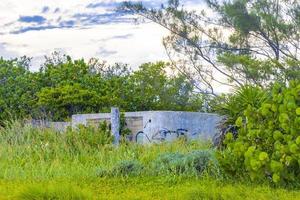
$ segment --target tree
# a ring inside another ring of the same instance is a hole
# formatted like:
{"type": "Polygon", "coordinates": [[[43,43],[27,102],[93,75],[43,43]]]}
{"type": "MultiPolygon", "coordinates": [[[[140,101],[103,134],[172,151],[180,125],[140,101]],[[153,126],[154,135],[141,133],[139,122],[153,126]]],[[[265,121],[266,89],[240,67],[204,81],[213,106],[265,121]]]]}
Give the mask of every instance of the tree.
{"type": "Polygon", "coordinates": [[[163,5],[160,9],[151,8],[147,8],[141,3],[124,2],[120,10],[132,13],[137,14],[158,24],[170,31],[170,35],[164,38],[164,44],[170,59],[180,72],[193,82],[202,93],[215,94],[214,84],[219,83],[231,86],[241,86],[247,84],[257,85],[261,87],[265,87],[271,84],[276,80],[286,83],[292,79],[300,79],[300,72],[299,54],[300,41],[300,2],[295,0],[226,0],[222,1],[212,0],[206,0],[207,5],[204,10],[199,13],[195,11],[188,10],[183,7],[178,0],[169,0],[167,6],[163,5]]]}
{"type": "Polygon", "coordinates": [[[182,75],[175,74],[172,76],[168,75],[167,71],[171,70],[169,64],[162,62],[155,63],[146,63],[141,65],[138,70],[134,72],[130,77],[129,83],[127,91],[132,95],[128,102],[130,105],[128,109],[133,110],[176,110],[197,111],[201,110],[202,106],[202,95],[196,94],[193,93],[194,88],[192,84],[182,75]]]}
{"type": "Polygon", "coordinates": [[[87,62],[83,59],[75,60],[68,56],[61,56],[55,53],[51,57],[47,57],[43,67],[37,72],[32,72],[27,69],[30,64],[30,59],[26,58],[8,60],[0,59],[0,122],[12,117],[20,119],[27,118],[54,120],[66,120],[74,114],[106,112],[110,111],[111,106],[117,106],[124,111],[159,110],[182,110],[197,111],[201,109],[202,101],[202,96],[194,94],[192,84],[184,77],[180,75],[169,76],[166,71],[169,66],[165,63],[161,62],[155,63],[148,63],[141,65],[139,69],[133,72],[126,65],[118,63],[111,65],[93,58],[87,62]]]}
{"type": "Polygon", "coordinates": [[[5,60],[2,58],[0,58],[0,121],[7,120],[11,118],[18,118],[28,116],[30,112],[33,114],[37,112],[37,108],[33,106],[36,99],[35,93],[38,89],[38,84],[36,84],[37,81],[35,75],[28,70],[30,59],[26,57],[23,57],[19,59],[5,60]]]}
{"type": "Polygon", "coordinates": [[[79,113],[85,113],[98,112],[101,105],[102,104],[100,96],[94,91],[87,90],[82,88],[79,84],[74,84],[72,85],[64,85],[53,88],[44,88],[37,94],[39,99],[38,101],[38,105],[42,106],[50,119],[55,120],[65,120],[74,114],[79,113]]]}

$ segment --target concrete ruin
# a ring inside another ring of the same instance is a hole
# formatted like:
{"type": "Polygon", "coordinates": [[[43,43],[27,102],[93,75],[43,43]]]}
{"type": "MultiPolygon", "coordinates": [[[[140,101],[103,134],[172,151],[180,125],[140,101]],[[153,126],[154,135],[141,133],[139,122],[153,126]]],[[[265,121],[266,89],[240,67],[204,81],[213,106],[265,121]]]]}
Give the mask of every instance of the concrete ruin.
{"type": "Polygon", "coordinates": [[[69,126],[70,128],[72,124],[71,122],[53,122],[45,120],[29,120],[25,123],[33,127],[38,128],[49,128],[54,130],[58,132],[65,132],[69,126]]]}
{"type": "MultiPolygon", "coordinates": [[[[132,140],[141,143],[153,143],[161,141],[170,141],[182,136],[186,137],[188,139],[194,139],[211,140],[218,130],[217,128],[218,124],[223,118],[216,114],[207,113],[193,112],[157,111],[145,111],[143,112],[125,112],[125,119],[127,128],[131,129],[132,136],[132,140]]],[[[98,114],[78,114],[72,116],[72,127],[75,128],[79,125],[89,126],[90,125],[96,125],[104,121],[110,124],[111,118],[111,113],[100,113],[98,114]]]]}

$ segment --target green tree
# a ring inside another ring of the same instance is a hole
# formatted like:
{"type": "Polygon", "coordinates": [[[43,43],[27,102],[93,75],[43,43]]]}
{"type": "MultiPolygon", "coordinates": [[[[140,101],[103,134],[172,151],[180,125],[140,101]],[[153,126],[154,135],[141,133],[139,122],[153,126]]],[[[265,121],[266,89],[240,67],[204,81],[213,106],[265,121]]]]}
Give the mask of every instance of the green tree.
{"type": "Polygon", "coordinates": [[[168,64],[161,62],[155,63],[147,63],[140,66],[138,70],[133,73],[130,77],[129,83],[127,91],[133,94],[129,103],[130,103],[129,110],[182,110],[197,111],[201,110],[202,104],[202,95],[194,94],[194,87],[184,76],[180,75],[174,75],[172,76],[168,75],[167,70],[172,70],[168,64]]]}
{"type": "Polygon", "coordinates": [[[261,87],[265,87],[276,81],[287,83],[290,79],[300,79],[299,51],[300,37],[300,2],[293,0],[226,0],[222,1],[212,0],[206,0],[207,5],[201,12],[185,9],[178,0],[169,0],[167,5],[163,5],[160,9],[151,8],[147,8],[141,3],[137,3],[125,2],[120,10],[140,15],[160,25],[170,31],[170,35],[164,38],[164,44],[170,58],[179,71],[189,79],[194,81],[196,87],[203,93],[215,94],[214,84],[219,83],[230,86],[241,86],[247,84],[253,84],[261,87]]]}
{"type": "Polygon", "coordinates": [[[53,88],[43,88],[37,95],[39,99],[38,101],[38,105],[42,106],[42,107],[50,118],[54,120],[63,120],[67,119],[74,114],[79,113],[86,113],[97,112],[102,103],[100,98],[95,91],[88,90],[83,88],[78,84],[72,85],[66,85],[60,86],[53,88]]]}
{"type": "Polygon", "coordinates": [[[186,110],[195,111],[201,109],[202,101],[201,95],[197,95],[193,93],[194,88],[190,82],[184,77],[180,75],[169,76],[166,71],[169,66],[165,63],[161,62],[157,63],[149,63],[141,65],[139,69],[133,72],[126,65],[118,63],[111,65],[96,59],[90,59],[88,62],[82,59],[74,60],[68,56],[62,56],[55,52],[52,56],[46,57],[46,61],[40,71],[36,72],[29,71],[30,59],[25,57],[20,59],[8,60],[0,59],[0,121],[13,117],[18,118],[29,118],[55,120],[65,120],[78,113],[86,113],[109,112],[112,106],[118,106],[124,111],[153,110],[186,110]]]}
{"type": "Polygon", "coordinates": [[[36,97],[35,92],[38,91],[38,85],[36,84],[37,80],[34,74],[28,70],[30,59],[26,57],[19,58],[21,59],[5,60],[0,57],[0,121],[5,120],[12,118],[16,118],[25,117],[32,113],[38,112],[35,106],[36,97]]]}

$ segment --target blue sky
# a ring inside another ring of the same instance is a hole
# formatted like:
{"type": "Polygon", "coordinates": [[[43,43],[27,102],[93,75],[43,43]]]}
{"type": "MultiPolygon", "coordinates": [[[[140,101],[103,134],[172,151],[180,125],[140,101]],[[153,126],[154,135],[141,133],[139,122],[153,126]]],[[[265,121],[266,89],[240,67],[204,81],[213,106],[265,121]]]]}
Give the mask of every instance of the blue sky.
{"type": "MultiPolygon", "coordinates": [[[[59,51],[70,55],[74,58],[87,58],[96,57],[111,63],[116,62],[123,62],[135,67],[144,62],[162,60],[166,60],[166,56],[162,43],[162,38],[168,34],[167,31],[155,24],[151,23],[135,24],[130,16],[115,12],[114,9],[122,1],[116,0],[53,0],[49,1],[41,0],[1,0],[0,5],[0,56],[7,58],[17,57],[25,55],[33,57],[32,70],[37,70],[45,55],[48,55],[55,51],[59,51]]],[[[181,1],[185,4],[194,8],[201,5],[201,0],[194,0],[190,1],[181,1]]],[[[144,3],[149,6],[159,6],[164,2],[145,0],[144,3]]]]}

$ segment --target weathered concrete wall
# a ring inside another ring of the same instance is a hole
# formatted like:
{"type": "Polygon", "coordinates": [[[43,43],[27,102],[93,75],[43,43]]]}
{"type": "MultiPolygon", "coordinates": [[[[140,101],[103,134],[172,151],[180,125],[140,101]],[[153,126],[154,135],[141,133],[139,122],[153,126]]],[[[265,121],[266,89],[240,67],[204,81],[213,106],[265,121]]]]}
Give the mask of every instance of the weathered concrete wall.
{"type": "MultiPolygon", "coordinates": [[[[143,112],[126,112],[125,117],[127,124],[128,128],[131,129],[134,135],[140,131],[144,131],[144,136],[140,135],[139,140],[145,143],[149,142],[149,139],[152,143],[157,141],[152,137],[158,135],[159,131],[166,129],[171,131],[175,131],[178,129],[186,129],[188,138],[193,139],[200,139],[207,140],[211,139],[216,134],[217,130],[217,125],[222,119],[219,115],[215,114],[194,112],[185,112],[163,111],[147,111],[143,112]]],[[[102,113],[98,114],[94,114],[72,115],[72,126],[75,127],[80,124],[87,125],[91,122],[96,123],[104,120],[107,121],[110,119],[110,113],[102,113]]],[[[172,134],[166,134],[165,140],[172,140],[177,137],[176,133],[172,134]]]]}
{"type": "Polygon", "coordinates": [[[71,126],[71,122],[53,122],[42,120],[31,120],[27,122],[29,124],[34,127],[39,128],[50,128],[56,131],[61,132],[65,132],[69,126],[70,128],[71,126]]]}

